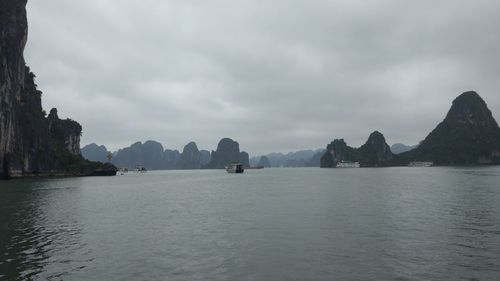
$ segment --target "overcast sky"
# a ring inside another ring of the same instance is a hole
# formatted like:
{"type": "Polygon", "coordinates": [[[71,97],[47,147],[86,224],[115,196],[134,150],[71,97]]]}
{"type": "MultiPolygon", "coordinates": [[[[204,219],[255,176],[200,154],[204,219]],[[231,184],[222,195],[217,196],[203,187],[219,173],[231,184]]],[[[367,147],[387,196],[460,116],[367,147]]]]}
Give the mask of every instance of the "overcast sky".
{"type": "Polygon", "coordinates": [[[25,57],[37,77],[36,81],[43,93],[43,105],[46,110],[57,106],[60,117],[75,119],[83,125],[82,145],[95,142],[114,150],[137,141],[157,140],[167,148],[181,149],[189,141],[196,141],[200,148],[213,150],[221,137],[231,137],[239,142],[241,148],[254,155],[278,151],[284,152],[307,148],[321,148],[335,138],[344,138],[350,146],[362,145],[372,130],[382,131],[389,144],[398,142],[414,144],[423,139],[444,117],[454,98],[464,91],[475,90],[485,99],[496,118],[500,118],[500,1],[456,1],[348,0],[344,1],[278,0],[89,0],[83,1],[51,0],[37,1],[28,2],[29,38],[25,57]]]}

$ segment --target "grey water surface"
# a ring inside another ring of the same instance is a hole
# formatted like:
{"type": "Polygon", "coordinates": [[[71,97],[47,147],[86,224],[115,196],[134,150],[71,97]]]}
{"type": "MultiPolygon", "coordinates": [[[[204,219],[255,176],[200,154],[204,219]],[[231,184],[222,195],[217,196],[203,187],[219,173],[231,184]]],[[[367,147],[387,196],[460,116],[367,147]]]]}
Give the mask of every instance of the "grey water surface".
{"type": "Polygon", "coordinates": [[[131,173],[122,176],[108,177],[0,181],[0,280],[500,280],[500,167],[480,167],[476,168],[414,168],[336,169],[303,168],[248,170],[242,175],[230,175],[221,170],[169,171],[154,171],[143,174],[131,173]]]}

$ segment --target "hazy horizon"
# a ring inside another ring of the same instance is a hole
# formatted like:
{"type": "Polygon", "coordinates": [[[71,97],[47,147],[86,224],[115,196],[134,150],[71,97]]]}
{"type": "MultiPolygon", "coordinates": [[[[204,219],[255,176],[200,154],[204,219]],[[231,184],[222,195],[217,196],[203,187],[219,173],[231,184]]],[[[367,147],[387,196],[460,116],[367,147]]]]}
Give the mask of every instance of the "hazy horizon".
{"type": "Polygon", "coordinates": [[[26,61],[36,75],[36,82],[43,93],[43,107],[47,111],[56,106],[61,118],[71,118],[83,125],[82,146],[94,142],[113,151],[139,141],[156,140],[166,148],[179,150],[190,141],[195,141],[200,149],[214,150],[222,137],[229,137],[239,142],[241,149],[253,155],[321,148],[336,138],[344,138],[349,146],[360,147],[374,129],[383,132],[389,144],[400,143],[414,145],[423,139],[445,116],[453,99],[463,92],[475,89],[483,98],[496,118],[500,115],[500,57],[496,54],[500,46],[498,1],[422,1],[411,3],[393,0],[363,1],[170,1],[91,0],[83,2],[49,1],[28,1],[29,36],[25,54],[26,61]]]}

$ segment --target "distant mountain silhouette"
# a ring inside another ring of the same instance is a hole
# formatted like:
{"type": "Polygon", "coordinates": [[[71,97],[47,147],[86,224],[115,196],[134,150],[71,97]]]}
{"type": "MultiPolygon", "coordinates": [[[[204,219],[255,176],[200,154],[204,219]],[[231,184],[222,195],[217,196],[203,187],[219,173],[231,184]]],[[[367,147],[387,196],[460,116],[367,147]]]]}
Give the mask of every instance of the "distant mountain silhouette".
{"type": "Polygon", "coordinates": [[[180,169],[199,169],[202,167],[201,160],[201,154],[197,147],[196,143],[194,142],[190,142],[185,146],[181,155],[180,154],[180,158],[177,163],[177,168],[180,169]]]}
{"type": "Polygon", "coordinates": [[[321,168],[331,168],[336,167],[337,164],[342,161],[346,161],[359,162],[362,167],[379,167],[392,165],[393,155],[385,140],[385,137],[380,132],[376,131],[369,135],[369,137],[365,144],[358,148],[353,148],[348,146],[343,139],[336,139],[327,146],[327,150],[321,158],[321,168]]]}
{"type": "Polygon", "coordinates": [[[244,167],[249,167],[250,165],[249,158],[250,158],[248,153],[244,151],[243,151],[241,152],[240,153],[239,162],[243,164],[244,167]]]}
{"type": "Polygon", "coordinates": [[[305,164],[306,167],[320,167],[321,162],[321,158],[326,150],[322,149],[321,150],[314,154],[308,162],[306,163],[305,164]]]}
{"type": "Polygon", "coordinates": [[[99,146],[95,143],[91,143],[91,144],[85,146],[81,149],[81,153],[84,158],[91,161],[96,161],[104,163],[108,162],[107,156],[108,152],[107,148],[103,145],[99,146]]]}
{"type": "Polygon", "coordinates": [[[174,150],[166,149],[164,152],[164,159],[163,157],[164,165],[165,169],[177,169],[178,163],[179,159],[180,161],[181,156],[180,152],[178,150],[174,150]]]}
{"type": "Polygon", "coordinates": [[[257,166],[267,167],[271,167],[271,165],[269,159],[268,160],[267,156],[261,156],[258,163],[257,162],[257,166]]]}
{"type": "Polygon", "coordinates": [[[201,150],[200,153],[200,162],[202,166],[203,166],[207,165],[210,161],[211,157],[210,151],[206,150],[201,150]]]}
{"type": "MultiPolygon", "coordinates": [[[[300,150],[295,152],[283,153],[271,153],[264,155],[269,161],[270,165],[273,167],[315,167],[315,166],[319,167],[319,158],[316,154],[320,153],[321,156],[325,150],[323,149],[318,149],[314,150],[300,150]],[[311,159],[315,156],[316,155],[316,159],[311,159]]],[[[251,165],[257,165],[260,160],[261,156],[257,157],[252,157],[250,160],[251,165]]]]}
{"type": "Polygon", "coordinates": [[[370,167],[407,165],[413,161],[430,161],[437,165],[465,165],[500,164],[500,129],[483,99],[474,91],[463,93],[455,99],[445,119],[414,149],[395,155],[386,143],[382,134],[378,132],[372,133],[366,144],[357,149],[348,147],[342,138],[335,140],[327,146],[327,151],[321,159],[321,167],[335,167],[339,161],[359,161],[362,167],[370,167]]]}
{"type": "MultiPolygon", "coordinates": [[[[138,165],[144,165],[146,169],[151,170],[193,169],[210,168],[215,167],[222,168],[231,162],[240,162],[249,167],[249,156],[247,152],[240,152],[238,143],[230,139],[224,138],[219,143],[217,150],[212,152],[213,155],[217,155],[213,162],[211,153],[207,150],[199,150],[195,142],[191,142],[186,145],[181,154],[178,150],[164,149],[160,143],[155,141],[146,141],[145,143],[137,142],[128,147],[123,148],[113,153],[112,163],[119,167],[133,169],[138,165]],[[215,164],[216,162],[218,166],[210,166],[215,164]]],[[[82,149],[82,155],[87,159],[102,162],[107,162],[107,156],[108,152],[105,146],[93,143],[86,146],[82,149]]]]}
{"type": "Polygon", "coordinates": [[[397,144],[393,144],[390,149],[393,154],[401,154],[401,153],[409,151],[417,147],[415,146],[406,145],[401,143],[395,143],[397,144]]]}
{"type": "Polygon", "coordinates": [[[402,163],[410,161],[431,161],[438,165],[466,165],[489,164],[500,164],[500,129],[496,121],[493,117],[485,102],[476,92],[470,91],[462,94],[454,100],[450,109],[444,120],[425,138],[417,148],[411,151],[398,155],[398,162],[402,163]]]}
{"type": "Polygon", "coordinates": [[[164,151],[163,146],[159,143],[155,141],[146,141],[145,143],[137,142],[133,144],[129,147],[121,149],[117,152],[113,158],[112,162],[119,167],[125,167],[131,169],[135,168],[137,164],[138,165],[144,165],[147,169],[152,170],[166,169],[166,163],[164,155],[164,151]]]}
{"type": "Polygon", "coordinates": [[[215,169],[219,169],[223,168],[232,162],[241,162],[245,166],[249,166],[249,157],[248,153],[244,152],[240,152],[239,143],[229,138],[224,138],[219,141],[216,151],[212,151],[211,156],[211,160],[206,166],[206,168],[215,169]]]}

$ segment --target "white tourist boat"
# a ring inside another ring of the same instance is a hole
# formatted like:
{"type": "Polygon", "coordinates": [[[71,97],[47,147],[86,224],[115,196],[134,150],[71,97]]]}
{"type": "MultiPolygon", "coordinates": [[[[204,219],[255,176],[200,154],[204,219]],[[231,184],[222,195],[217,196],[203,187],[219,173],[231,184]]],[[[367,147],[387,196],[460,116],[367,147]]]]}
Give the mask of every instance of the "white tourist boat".
{"type": "Polygon", "coordinates": [[[340,161],[336,166],[338,168],[360,168],[360,166],[359,162],[344,161],[340,161]]]}
{"type": "Polygon", "coordinates": [[[243,173],[244,171],[243,164],[239,163],[232,163],[227,166],[226,167],[226,171],[229,173],[243,173]]]}
{"type": "Polygon", "coordinates": [[[144,173],[148,172],[147,171],[147,169],[143,166],[145,165],[136,165],[135,172],[144,173]]]}
{"type": "Polygon", "coordinates": [[[420,162],[416,161],[414,162],[410,162],[408,166],[411,167],[431,167],[435,164],[432,162],[420,162]]]}

